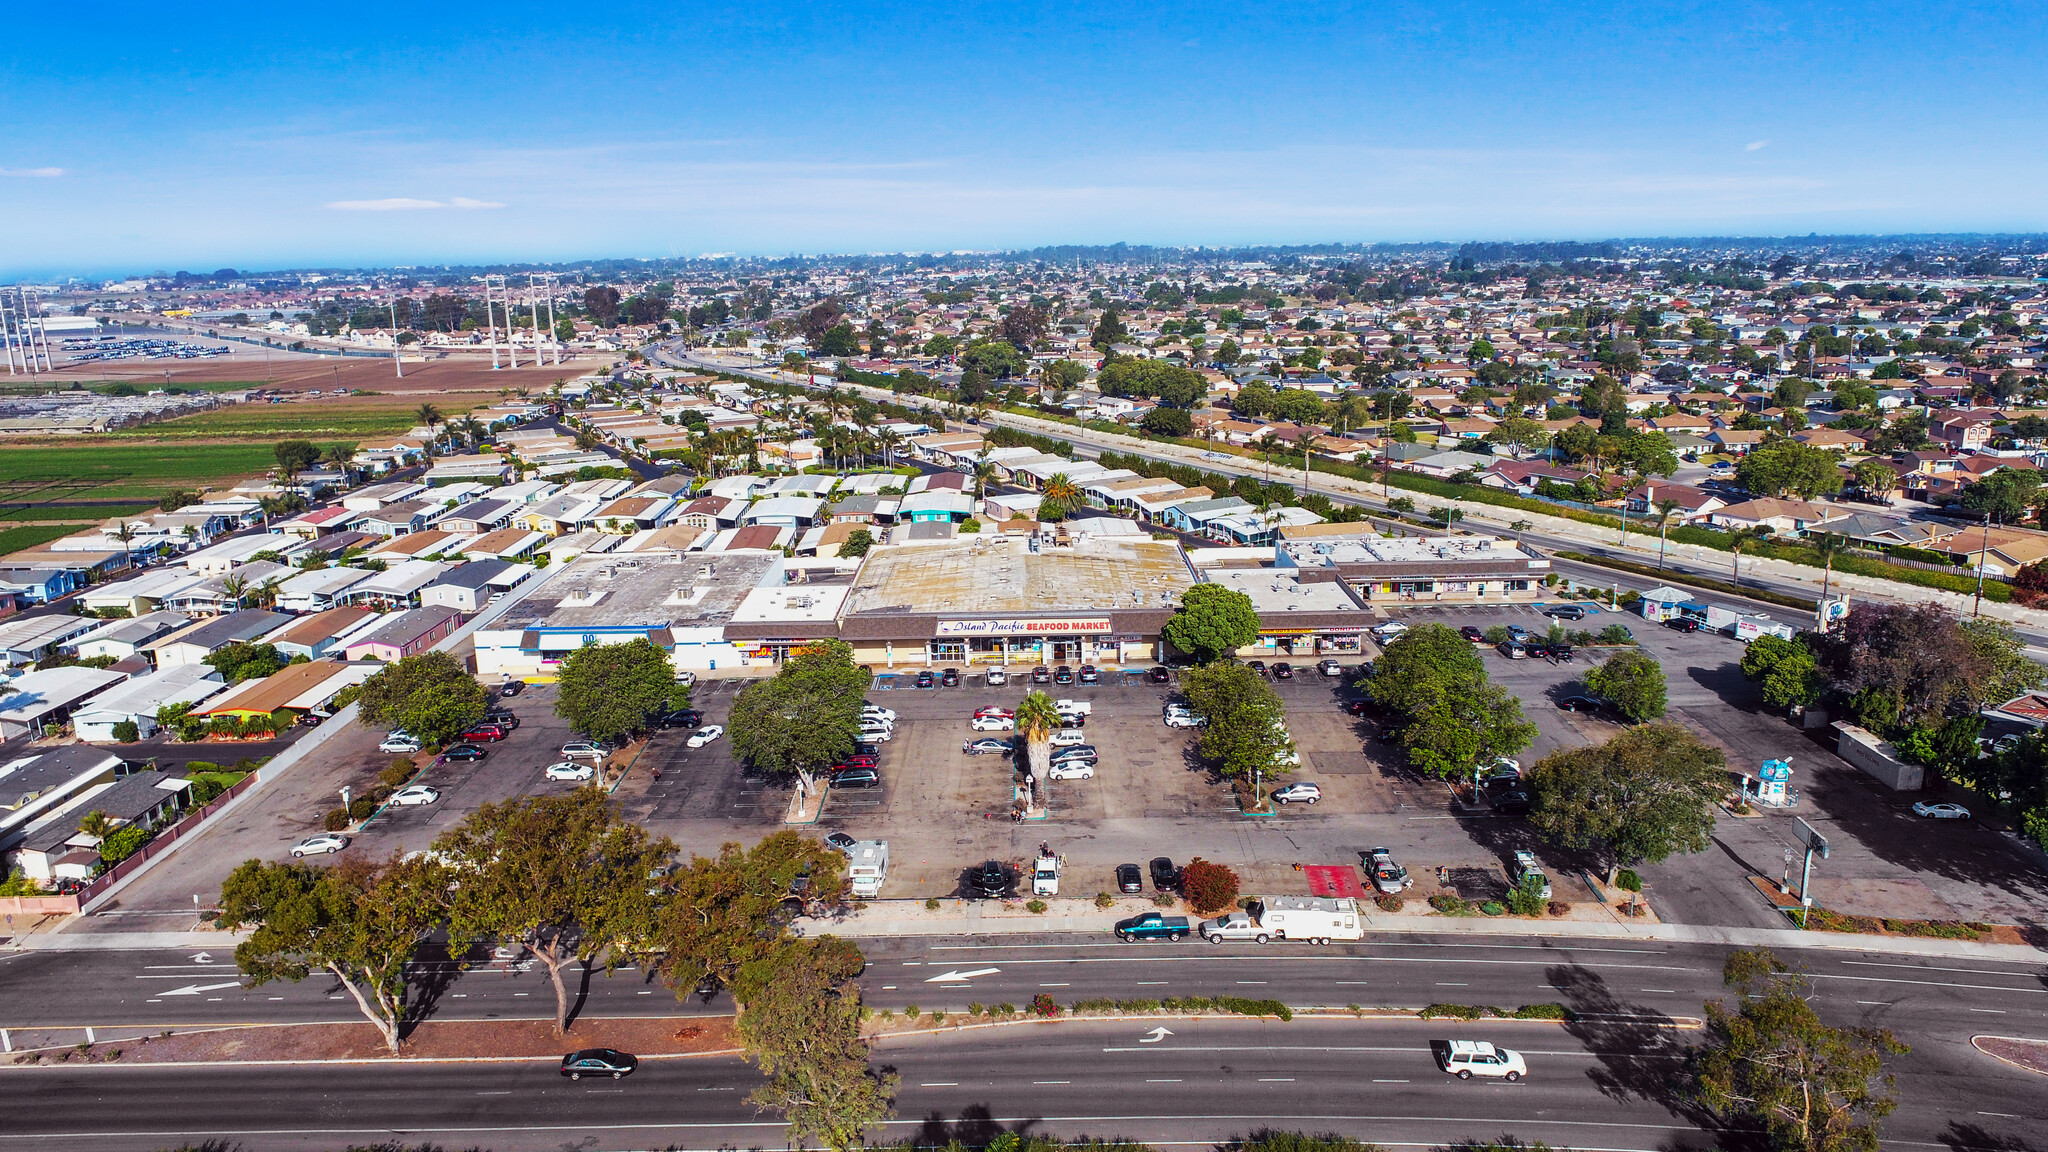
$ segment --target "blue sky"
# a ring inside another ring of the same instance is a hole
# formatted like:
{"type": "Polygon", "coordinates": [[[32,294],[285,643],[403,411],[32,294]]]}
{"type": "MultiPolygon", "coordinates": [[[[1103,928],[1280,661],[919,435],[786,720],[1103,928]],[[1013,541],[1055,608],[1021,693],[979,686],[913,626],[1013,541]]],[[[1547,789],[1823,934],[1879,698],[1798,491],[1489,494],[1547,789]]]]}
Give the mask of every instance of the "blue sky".
{"type": "Polygon", "coordinates": [[[1117,241],[1179,244],[1891,231],[2048,230],[2042,119],[2048,108],[2048,7],[2037,3],[1436,3],[1167,6],[1139,4],[425,4],[274,7],[118,3],[90,16],[47,4],[17,18],[0,83],[10,138],[0,153],[0,275],[745,253],[935,250],[1117,241]]]}

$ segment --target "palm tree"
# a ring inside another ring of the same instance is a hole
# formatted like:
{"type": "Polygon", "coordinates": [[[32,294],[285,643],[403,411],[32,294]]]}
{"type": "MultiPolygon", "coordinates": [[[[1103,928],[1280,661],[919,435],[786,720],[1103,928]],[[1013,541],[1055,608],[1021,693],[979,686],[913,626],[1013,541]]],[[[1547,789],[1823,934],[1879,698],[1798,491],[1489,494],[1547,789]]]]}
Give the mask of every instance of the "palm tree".
{"type": "Polygon", "coordinates": [[[1080,506],[1085,498],[1078,486],[1063,471],[1049,476],[1041,489],[1041,510],[1048,509],[1058,512],[1062,516],[1080,506]]]}
{"type": "Polygon", "coordinates": [[[1740,587],[1740,574],[1739,563],[1742,552],[1749,543],[1760,541],[1772,535],[1772,529],[1767,525],[1758,525],[1753,527],[1734,530],[1731,535],[1730,548],[1733,558],[1733,579],[1736,586],[1740,587]]]}
{"type": "Polygon", "coordinates": [[[337,468],[342,474],[344,487],[349,486],[352,481],[353,462],[357,445],[344,443],[329,444],[324,453],[324,458],[327,463],[337,468]]]}
{"type": "Polygon", "coordinates": [[[1665,564],[1666,545],[1669,522],[1681,506],[1678,501],[1666,498],[1657,500],[1655,505],[1658,514],[1660,534],[1659,572],[1663,571],[1665,564]]]}
{"type": "Polygon", "coordinates": [[[480,448],[488,434],[488,428],[472,416],[465,416],[456,426],[459,431],[470,443],[473,448],[480,448]]]}
{"type": "Polygon", "coordinates": [[[124,562],[123,568],[132,566],[132,557],[129,546],[136,534],[136,525],[124,521],[119,523],[110,535],[123,545],[124,562]]]}
{"type": "Polygon", "coordinates": [[[86,813],[78,822],[78,830],[97,840],[102,840],[115,829],[114,821],[103,811],[95,809],[86,813]]]}
{"type": "Polygon", "coordinates": [[[1270,483],[1270,477],[1271,457],[1281,443],[1281,439],[1277,432],[1269,430],[1260,437],[1257,444],[1265,459],[1265,481],[1270,483]]]}
{"type": "Polygon", "coordinates": [[[1015,713],[1015,729],[1025,748],[1027,759],[1027,768],[1032,781],[1034,799],[1039,808],[1047,807],[1049,801],[1050,740],[1052,733],[1059,729],[1060,717],[1053,700],[1042,691],[1031,691],[1021,703],[1015,713]]]}
{"type": "Polygon", "coordinates": [[[431,451],[433,441],[437,438],[435,430],[444,420],[444,416],[438,408],[432,403],[422,403],[415,411],[415,419],[429,428],[429,450],[431,451]]]}
{"type": "Polygon", "coordinates": [[[1809,541],[1816,555],[1824,561],[1824,580],[1820,598],[1825,603],[1832,575],[1832,567],[1837,558],[1849,550],[1849,541],[1844,537],[1833,534],[1823,534],[1812,537],[1809,541]]]}
{"type": "Polygon", "coordinates": [[[1857,463],[1851,470],[1851,476],[1856,485],[1880,504],[1889,506],[1888,494],[1898,483],[1898,474],[1884,462],[1875,458],[1869,458],[1857,463]]]}
{"type": "Polygon", "coordinates": [[[223,594],[232,599],[234,608],[239,609],[243,606],[243,596],[249,586],[246,578],[239,575],[229,575],[223,579],[222,586],[223,594]]]}
{"type": "Polygon", "coordinates": [[[884,428],[876,435],[883,450],[885,470],[893,467],[893,447],[901,441],[902,437],[892,429],[884,428]]]}
{"type": "Polygon", "coordinates": [[[971,470],[975,485],[975,497],[977,501],[984,500],[987,484],[996,475],[996,468],[987,458],[987,448],[985,447],[977,458],[971,470]]]}

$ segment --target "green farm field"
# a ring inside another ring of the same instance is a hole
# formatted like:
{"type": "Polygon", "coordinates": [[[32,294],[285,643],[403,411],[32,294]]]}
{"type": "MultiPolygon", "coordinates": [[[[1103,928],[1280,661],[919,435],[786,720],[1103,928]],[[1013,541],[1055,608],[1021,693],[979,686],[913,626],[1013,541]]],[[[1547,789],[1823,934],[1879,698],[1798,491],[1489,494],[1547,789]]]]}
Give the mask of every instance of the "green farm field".
{"type": "MultiPolygon", "coordinates": [[[[0,447],[0,506],[11,503],[45,505],[55,501],[129,499],[153,501],[170,490],[228,486],[227,481],[263,474],[276,464],[270,442],[173,444],[111,443],[101,439],[49,447],[0,447]]],[[[96,510],[86,518],[99,518],[96,510]]]]}
{"type": "Polygon", "coordinates": [[[83,531],[92,525],[83,523],[69,524],[40,524],[14,527],[0,530],[0,555],[5,555],[44,544],[57,539],[83,531]]]}
{"type": "MultiPolygon", "coordinates": [[[[402,435],[420,423],[416,417],[419,401],[400,398],[380,403],[373,399],[354,399],[337,403],[304,402],[237,405],[125,429],[107,436],[113,441],[204,439],[260,439],[268,441],[290,438],[310,439],[318,443],[359,441],[369,437],[402,435]]],[[[447,418],[459,419],[467,409],[459,405],[437,404],[447,418]]]]}

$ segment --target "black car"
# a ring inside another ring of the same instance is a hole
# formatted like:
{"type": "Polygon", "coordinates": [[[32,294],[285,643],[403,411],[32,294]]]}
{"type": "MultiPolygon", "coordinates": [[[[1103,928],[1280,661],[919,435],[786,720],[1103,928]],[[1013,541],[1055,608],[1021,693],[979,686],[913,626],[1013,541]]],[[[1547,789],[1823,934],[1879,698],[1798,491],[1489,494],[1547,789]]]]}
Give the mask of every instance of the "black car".
{"type": "Polygon", "coordinates": [[[1060,665],[1053,672],[1053,682],[1057,685],[1072,685],[1075,680],[1074,672],[1070,666],[1060,665]]]}
{"type": "Polygon", "coordinates": [[[1291,664],[1286,662],[1277,662],[1271,666],[1271,673],[1275,678],[1283,680],[1291,680],[1294,676],[1294,670],[1291,664]]]}
{"type": "Polygon", "coordinates": [[[609,1048],[596,1048],[571,1052],[564,1056],[560,1068],[561,1074],[578,1081],[586,1076],[608,1076],[617,1080],[637,1069],[638,1060],[634,1055],[609,1048]]]}
{"type": "Polygon", "coordinates": [[[524,689],[523,681],[513,680],[502,685],[499,692],[500,698],[508,699],[517,696],[524,689]]]}
{"type": "Polygon", "coordinates": [[[1161,892],[1177,891],[1181,878],[1181,871],[1169,857],[1152,858],[1149,864],[1149,871],[1155,890],[1161,892]]]}
{"type": "Polygon", "coordinates": [[[1033,667],[1030,676],[1031,683],[1038,685],[1050,683],[1052,676],[1050,669],[1043,665],[1033,667]]]}
{"type": "Polygon", "coordinates": [[[989,860],[969,871],[968,888],[972,894],[985,898],[998,899],[1008,894],[1011,882],[1007,869],[999,861],[989,860]]]}
{"type": "Polygon", "coordinates": [[[1494,795],[1490,799],[1490,804],[1495,811],[1505,815],[1526,815],[1531,809],[1532,801],[1529,793],[1519,788],[1494,795]]]}
{"type": "Polygon", "coordinates": [[[1562,662],[1571,662],[1574,658],[1574,650],[1571,644],[1551,644],[1550,649],[1550,654],[1553,659],[1562,662]]]}
{"type": "Polygon", "coordinates": [[[879,757],[881,749],[879,744],[873,743],[856,743],[854,751],[854,756],[879,757]]]}
{"type": "Polygon", "coordinates": [[[1479,628],[1472,626],[1464,626],[1459,629],[1459,635],[1469,642],[1482,645],[1486,643],[1483,632],[1479,628]]]}
{"type": "Polygon", "coordinates": [[[940,680],[941,685],[949,687],[958,686],[961,680],[960,670],[956,668],[947,668],[941,671],[940,680]]]}
{"type": "Polygon", "coordinates": [[[877,769],[870,767],[848,767],[833,772],[829,779],[832,786],[841,788],[856,789],[875,788],[881,786],[881,779],[877,769]]]}
{"type": "Polygon", "coordinates": [[[1261,660],[1253,660],[1248,662],[1247,667],[1258,675],[1263,676],[1267,674],[1267,665],[1261,660]]]}
{"type": "Polygon", "coordinates": [[[468,744],[457,744],[448,747],[441,755],[442,760],[448,762],[468,762],[479,761],[487,757],[484,749],[468,744]]]}
{"type": "Polygon", "coordinates": [[[1083,665],[1079,671],[1079,682],[1083,684],[1099,684],[1099,672],[1093,665],[1083,665]]]}
{"type": "Polygon", "coordinates": [[[931,689],[935,683],[935,675],[927,669],[918,673],[914,682],[917,689],[931,689]]]}
{"type": "Polygon", "coordinates": [[[653,725],[660,729],[692,729],[702,726],[702,714],[694,709],[681,709],[660,714],[653,718],[653,725]]]}
{"type": "Polygon", "coordinates": [[[1566,604],[1564,605],[1553,605],[1543,609],[1544,614],[1554,618],[1574,620],[1582,620],[1589,614],[1584,606],[1566,604]]]}
{"type": "Polygon", "coordinates": [[[1137,864],[1125,863],[1116,866],[1115,875],[1118,892],[1125,894],[1143,893],[1143,875],[1137,864]]]}
{"type": "Polygon", "coordinates": [[[1558,707],[1562,710],[1581,713],[1593,713],[1598,711],[1600,707],[1600,702],[1590,697],[1582,696],[1570,696],[1559,700],[1558,707]]]}
{"type": "Polygon", "coordinates": [[[488,710],[484,718],[484,722],[515,730],[519,727],[519,720],[515,713],[508,710],[498,709],[488,710]]]}
{"type": "Polygon", "coordinates": [[[1537,641],[1528,641],[1523,646],[1527,657],[1534,659],[1546,658],[1551,652],[1547,642],[1537,641]]]}
{"type": "Polygon", "coordinates": [[[1064,729],[1080,729],[1084,727],[1087,718],[1085,714],[1069,712],[1062,712],[1060,716],[1059,728],[1064,729]]]}
{"type": "Polygon", "coordinates": [[[1147,674],[1147,678],[1151,683],[1160,684],[1171,683],[1172,675],[1169,669],[1163,666],[1154,666],[1147,674]]]}

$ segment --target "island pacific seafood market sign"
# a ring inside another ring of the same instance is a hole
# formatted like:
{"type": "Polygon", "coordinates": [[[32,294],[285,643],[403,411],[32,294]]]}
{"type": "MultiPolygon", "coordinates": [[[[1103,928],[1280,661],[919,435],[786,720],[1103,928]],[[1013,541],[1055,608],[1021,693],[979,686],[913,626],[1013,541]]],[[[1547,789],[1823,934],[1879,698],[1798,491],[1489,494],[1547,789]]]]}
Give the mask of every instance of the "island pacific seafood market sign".
{"type": "Polygon", "coordinates": [[[1111,631],[1111,621],[1105,617],[1086,618],[981,619],[939,620],[936,626],[936,634],[942,636],[996,636],[1054,634],[1096,634],[1111,631]]]}

